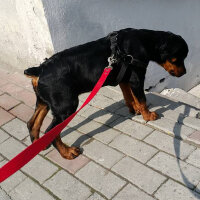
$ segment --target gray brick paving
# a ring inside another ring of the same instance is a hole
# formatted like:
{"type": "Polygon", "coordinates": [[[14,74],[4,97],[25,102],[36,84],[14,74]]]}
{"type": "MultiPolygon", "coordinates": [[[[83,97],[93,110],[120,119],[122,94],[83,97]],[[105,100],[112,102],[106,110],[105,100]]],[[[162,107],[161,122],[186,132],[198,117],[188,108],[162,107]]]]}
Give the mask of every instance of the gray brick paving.
{"type": "Polygon", "coordinates": [[[181,182],[190,188],[194,188],[199,182],[200,180],[200,169],[192,166],[193,165],[187,164],[187,163],[180,160],[178,164],[177,158],[174,157],[169,155],[162,152],[160,152],[146,164],[157,170],[162,172],[164,174],[176,180],[181,182]]]}
{"type": "Polygon", "coordinates": [[[12,199],[17,200],[37,200],[35,199],[42,200],[54,200],[54,197],[53,197],[46,191],[37,184],[30,179],[28,178],[21,183],[13,190],[9,193],[12,199]]]}
{"type": "Polygon", "coordinates": [[[10,137],[6,132],[0,129],[0,143],[4,142],[6,140],[10,137]]]}
{"type": "Polygon", "coordinates": [[[44,186],[50,190],[58,197],[62,200],[69,200],[67,199],[74,200],[84,200],[88,198],[91,194],[90,188],[85,185],[72,176],[66,172],[62,170],[61,170],[50,179],[48,180],[44,183],[44,186]]]}
{"type": "Polygon", "coordinates": [[[153,129],[144,125],[140,124],[129,119],[127,119],[121,118],[113,122],[110,126],[113,127],[118,130],[129,135],[138,139],[142,139],[147,136],[147,135],[153,131],[153,129]]]}
{"type": "Polygon", "coordinates": [[[4,192],[1,188],[0,191],[0,199],[3,200],[11,200],[11,199],[5,192],[5,190],[4,192]]]}
{"type": "Polygon", "coordinates": [[[155,121],[150,121],[147,123],[153,126],[166,132],[167,133],[171,134],[179,138],[186,139],[188,135],[189,135],[193,132],[195,131],[195,130],[191,128],[184,125],[182,125],[176,122],[165,118],[160,118],[162,119],[158,119],[155,121]]]}
{"type": "Polygon", "coordinates": [[[93,188],[98,191],[104,195],[108,198],[110,198],[116,194],[125,184],[126,182],[107,170],[98,165],[93,162],[91,162],[77,172],[76,175],[76,176],[89,185],[93,188]]]}
{"type": "Polygon", "coordinates": [[[86,200],[105,200],[105,198],[104,198],[98,194],[96,193],[95,193],[86,200]]]}
{"type": "Polygon", "coordinates": [[[200,149],[199,148],[197,149],[193,152],[191,154],[186,161],[187,162],[199,168],[200,168],[200,149]]]}
{"type": "Polygon", "coordinates": [[[121,134],[113,140],[109,145],[121,151],[125,154],[130,156],[144,163],[148,161],[152,156],[158,152],[158,150],[142,142],[128,136],[124,134],[121,134]]]}
{"type": "Polygon", "coordinates": [[[156,147],[161,150],[178,157],[179,158],[184,159],[188,157],[191,153],[191,152],[195,150],[195,147],[186,143],[185,143],[180,140],[163,133],[159,131],[155,131],[147,137],[144,141],[156,147]]]}
{"type": "Polygon", "coordinates": [[[0,153],[6,157],[6,158],[11,159],[23,150],[25,149],[25,145],[24,145],[16,140],[17,139],[11,138],[10,138],[4,142],[0,144],[0,153]]]}
{"type": "Polygon", "coordinates": [[[196,192],[200,193],[200,182],[195,189],[196,192]]]}
{"type": "Polygon", "coordinates": [[[85,145],[84,146],[84,154],[88,157],[92,159],[98,163],[106,167],[106,168],[110,168],[124,156],[123,154],[109,147],[102,143],[95,140],[85,145]]]}
{"type": "Polygon", "coordinates": [[[115,172],[119,174],[127,179],[132,183],[136,185],[143,190],[150,194],[152,194],[166,179],[167,178],[149,168],[144,165],[143,165],[128,157],[126,157],[116,164],[112,169],[115,172]]]}
{"type": "Polygon", "coordinates": [[[54,165],[40,156],[38,155],[33,159],[26,165],[21,169],[23,171],[28,174],[28,175],[32,177],[39,182],[42,183],[51,176],[59,169],[54,165]]]}
{"type": "Polygon", "coordinates": [[[26,123],[25,123],[20,120],[16,118],[14,119],[3,126],[2,127],[2,128],[16,138],[20,140],[22,140],[29,135],[26,123]]]}
{"type": "Polygon", "coordinates": [[[187,117],[183,119],[180,121],[184,124],[197,130],[200,130],[200,119],[198,119],[194,117],[187,117]]]}
{"type": "Polygon", "coordinates": [[[154,200],[154,198],[148,195],[139,189],[134,186],[130,184],[129,184],[112,199],[114,200],[154,200]]]}
{"type": "Polygon", "coordinates": [[[200,195],[179,184],[177,182],[170,180],[168,180],[165,184],[164,183],[155,194],[156,195],[154,196],[160,200],[195,200],[200,199],[200,195]]]}

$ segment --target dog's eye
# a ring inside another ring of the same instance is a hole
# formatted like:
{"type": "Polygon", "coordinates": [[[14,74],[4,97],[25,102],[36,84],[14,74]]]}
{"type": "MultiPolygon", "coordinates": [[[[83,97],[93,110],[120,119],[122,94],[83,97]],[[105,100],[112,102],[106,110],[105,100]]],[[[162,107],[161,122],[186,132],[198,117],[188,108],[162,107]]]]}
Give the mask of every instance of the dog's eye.
{"type": "Polygon", "coordinates": [[[176,58],[172,58],[170,62],[173,64],[177,62],[177,59],[176,58]]]}

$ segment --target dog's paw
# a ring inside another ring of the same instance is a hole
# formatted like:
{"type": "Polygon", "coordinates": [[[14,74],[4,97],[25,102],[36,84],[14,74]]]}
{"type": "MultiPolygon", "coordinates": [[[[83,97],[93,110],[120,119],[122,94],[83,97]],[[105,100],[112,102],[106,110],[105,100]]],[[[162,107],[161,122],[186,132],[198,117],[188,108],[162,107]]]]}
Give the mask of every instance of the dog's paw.
{"type": "Polygon", "coordinates": [[[153,121],[157,119],[158,119],[159,115],[155,112],[148,112],[143,115],[143,119],[146,121],[153,121]]]}
{"type": "Polygon", "coordinates": [[[81,149],[77,147],[66,147],[66,151],[63,153],[61,153],[61,155],[63,158],[67,158],[65,159],[71,160],[77,157],[81,154],[81,149]]]}

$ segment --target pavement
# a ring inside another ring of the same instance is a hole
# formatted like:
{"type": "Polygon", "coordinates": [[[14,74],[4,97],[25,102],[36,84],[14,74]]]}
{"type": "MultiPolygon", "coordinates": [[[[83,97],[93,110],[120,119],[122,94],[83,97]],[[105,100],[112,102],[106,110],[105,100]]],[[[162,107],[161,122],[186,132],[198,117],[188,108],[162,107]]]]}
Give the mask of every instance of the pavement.
{"type": "MultiPolygon", "coordinates": [[[[200,111],[197,107],[165,95],[153,93],[146,93],[149,108],[156,111],[161,117],[157,120],[146,123],[141,116],[130,115],[124,103],[119,87],[103,87],[91,103],[79,113],[62,133],[62,139],[66,144],[83,147],[83,154],[71,161],[63,159],[53,147],[43,151],[19,171],[0,184],[0,200],[103,200],[107,199],[118,200],[187,200],[200,199],[200,121],[197,117],[200,111]]],[[[29,134],[26,125],[34,110],[35,96],[29,79],[18,73],[11,73],[0,70],[1,77],[0,82],[0,167],[6,163],[30,144],[29,134]]],[[[42,134],[53,118],[49,113],[41,129],[42,134]]],[[[84,101],[88,94],[82,94],[80,98],[80,104],[84,101]]],[[[188,98],[180,97],[184,100],[188,98]]]]}

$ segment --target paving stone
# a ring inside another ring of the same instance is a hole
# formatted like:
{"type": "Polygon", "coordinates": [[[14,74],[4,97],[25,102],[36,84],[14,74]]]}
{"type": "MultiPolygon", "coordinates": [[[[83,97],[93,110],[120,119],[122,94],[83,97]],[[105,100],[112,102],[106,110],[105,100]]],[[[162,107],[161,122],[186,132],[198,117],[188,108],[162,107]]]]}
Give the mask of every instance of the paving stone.
{"type": "Polygon", "coordinates": [[[23,90],[25,90],[23,88],[16,85],[12,83],[8,83],[8,84],[1,86],[1,90],[4,92],[9,93],[11,96],[16,97],[17,97],[18,93],[23,90]]]}
{"type": "Polygon", "coordinates": [[[72,128],[77,129],[82,126],[86,124],[90,121],[92,120],[87,119],[84,117],[76,115],[75,118],[72,119],[74,120],[70,121],[71,122],[67,125],[70,127],[74,127],[72,128]]]}
{"type": "Polygon", "coordinates": [[[200,193],[200,182],[195,189],[196,192],[200,193]]]}
{"type": "Polygon", "coordinates": [[[182,122],[182,123],[189,127],[193,128],[197,130],[200,130],[200,119],[199,119],[192,117],[186,117],[180,121],[182,122]]]}
{"type": "Polygon", "coordinates": [[[123,154],[101,143],[95,140],[85,145],[84,146],[84,154],[98,163],[106,167],[106,168],[110,168],[124,156],[123,154]]]}
{"type": "Polygon", "coordinates": [[[76,158],[72,160],[68,160],[63,158],[62,157],[57,150],[54,150],[52,151],[45,156],[53,162],[60,166],[68,171],[73,174],[78,171],[78,170],[86,165],[86,164],[91,160],[86,157],[82,155],[80,155],[76,158]]]}
{"type": "Polygon", "coordinates": [[[23,150],[25,149],[25,146],[13,138],[10,138],[8,139],[2,143],[0,145],[0,153],[10,160],[11,159],[23,150]]]}
{"type": "Polygon", "coordinates": [[[0,106],[6,110],[8,110],[14,107],[21,102],[19,102],[19,101],[10,96],[6,94],[4,94],[0,96],[0,106]]]}
{"type": "Polygon", "coordinates": [[[20,91],[15,95],[17,99],[21,100],[23,102],[27,105],[31,106],[35,105],[36,101],[36,95],[34,93],[24,89],[25,90],[20,91]]]}
{"type": "Polygon", "coordinates": [[[0,199],[3,200],[11,200],[11,199],[5,192],[5,190],[4,192],[1,188],[0,191],[0,199]]]}
{"type": "Polygon", "coordinates": [[[97,95],[97,96],[94,97],[96,98],[92,98],[94,99],[90,102],[90,106],[91,105],[98,108],[102,108],[106,110],[111,112],[115,112],[118,109],[124,106],[124,104],[120,102],[117,102],[109,98],[105,97],[101,95],[97,95]]]}
{"type": "Polygon", "coordinates": [[[155,197],[159,199],[160,200],[179,200],[195,200],[200,199],[200,195],[183,186],[172,180],[168,180],[165,184],[163,184],[155,194],[155,197]]]}
{"type": "Polygon", "coordinates": [[[109,171],[105,169],[93,162],[91,162],[86,165],[86,166],[79,170],[76,174],[76,176],[89,185],[93,188],[101,193],[105,196],[110,199],[113,196],[127,183],[109,171]]]}
{"type": "Polygon", "coordinates": [[[123,134],[121,134],[113,140],[109,145],[124,153],[138,160],[143,163],[147,162],[150,158],[158,152],[158,150],[140,141],[136,140],[135,139],[123,134]]]}
{"type": "Polygon", "coordinates": [[[81,147],[91,139],[91,138],[86,135],[83,134],[71,128],[67,127],[68,128],[65,128],[63,132],[61,134],[62,141],[69,146],[72,146],[81,147]]]}
{"type": "Polygon", "coordinates": [[[153,198],[140,190],[134,186],[130,184],[129,184],[112,199],[114,200],[154,200],[154,198],[153,198]]]}
{"type": "Polygon", "coordinates": [[[1,115],[0,120],[0,126],[6,123],[12,119],[15,118],[15,117],[6,111],[1,108],[0,109],[0,117],[1,115]]]}
{"type": "Polygon", "coordinates": [[[31,79],[26,77],[26,76],[23,75],[18,73],[19,72],[15,72],[13,73],[8,76],[10,82],[11,81],[17,83],[19,85],[24,87],[29,84],[30,86],[31,84],[31,79]]]}
{"type": "MultiPolygon", "coordinates": [[[[1,183],[0,182],[0,187],[6,191],[7,193],[11,191],[12,190],[24,180],[25,180],[26,176],[20,171],[18,171],[11,176],[1,183]]],[[[0,167],[1,167],[7,163],[9,161],[5,160],[1,162],[0,163],[0,167]]]]}
{"type": "Polygon", "coordinates": [[[4,94],[0,89],[0,95],[4,94]]]}
{"type": "Polygon", "coordinates": [[[0,86],[7,84],[9,82],[6,80],[1,78],[0,81],[0,86]]]}
{"type": "Polygon", "coordinates": [[[48,127],[52,121],[52,119],[48,117],[45,117],[44,121],[43,122],[40,130],[43,132],[45,132],[48,127]]]}
{"type": "Polygon", "coordinates": [[[163,176],[149,168],[132,159],[128,157],[124,158],[115,165],[112,169],[115,172],[119,174],[130,181],[132,183],[136,185],[143,190],[150,194],[152,194],[166,179],[167,178],[163,176]]]}
{"type": "Polygon", "coordinates": [[[188,139],[186,140],[191,141],[195,143],[200,144],[200,131],[195,131],[186,138],[188,139]]]}
{"type": "Polygon", "coordinates": [[[131,118],[132,116],[133,118],[133,114],[129,112],[129,110],[127,106],[125,106],[115,111],[115,113],[122,116],[131,118]]]}
{"type": "Polygon", "coordinates": [[[5,159],[0,155],[0,162],[5,159]]]}
{"type": "Polygon", "coordinates": [[[36,157],[32,159],[29,163],[22,168],[22,170],[30,176],[37,180],[39,183],[43,183],[43,182],[54,174],[58,169],[55,165],[46,160],[40,156],[36,156],[36,157]]]}
{"type": "Polygon", "coordinates": [[[200,149],[199,148],[197,149],[191,153],[191,154],[186,161],[187,162],[195,166],[200,168],[200,149]]]}
{"type": "Polygon", "coordinates": [[[197,168],[180,160],[178,160],[174,157],[162,152],[160,152],[150,160],[147,164],[149,166],[159,171],[176,180],[181,182],[190,188],[193,188],[199,183],[200,179],[200,169],[197,168]]]}
{"type": "Polygon", "coordinates": [[[159,131],[155,131],[147,137],[144,141],[156,147],[161,150],[173,155],[179,158],[184,159],[189,156],[191,152],[195,150],[195,147],[186,143],[185,143],[180,140],[163,133],[159,131]]]}
{"type": "Polygon", "coordinates": [[[117,119],[119,118],[119,116],[108,112],[102,109],[99,109],[95,107],[90,106],[90,107],[80,114],[80,115],[93,120],[107,125],[111,123],[117,119]]]}
{"type": "Polygon", "coordinates": [[[188,135],[189,135],[193,132],[195,131],[195,130],[191,128],[184,125],[182,125],[174,121],[172,121],[168,119],[164,118],[159,118],[161,119],[158,119],[154,121],[150,121],[147,123],[157,128],[162,130],[167,133],[177,137],[179,138],[186,139],[188,135]]]}
{"type": "Polygon", "coordinates": [[[34,110],[28,106],[24,104],[21,104],[17,106],[9,111],[11,113],[15,116],[22,120],[23,121],[28,122],[29,118],[30,119],[34,112],[34,110]]]}
{"type": "Polygon", "coordinates": [[[199,98],[200,98],[200,84],[196,86],[189,91],[187,92],[189,93],[199,98]]]}
{"type": "Polygon", "coordinates": [[[4,142],[6,140],[10,137],[7,133],[0,129],[0,143],[4,142]]]}
{"type": "Polygon", "coordinates": [[[105,198],[101,197],[99,194],[95,193],[86,200],[105,200],[105,198]]]}
{"type": "Polygon", "coordinates": [[[44,200],[54,200],[54,198],[46,191],[41,187],[31,180],[31,179],[28,178],[21,183],[13,190],[8,194],[15,200],[37,200],[35,199],[44,200]]]}
{"type": "Polygon", "coordinates": [[[116,101],[120,101],[124,99],[121,91],[117,91],[112,89],[112,87],[102,87],[99,92],[99,94],[100,94],[104,96],[112,99],[116,101]]]}
{"type": "Polygon", "coordinates": [[[129,135],[138,139],[142,139],[152,132],[153,130],[152,128],[148,127],[133,121],[129,119],[127,119],[121,118],[113,122],[110,126],[120,131],[129,135]]]}
{"type": "Polygon", "coordinates": [[[16,118],[17,119],[14,119],[6,124],[2,126],[3,129],[13,136],[20,140],[22,140],[29,135],[28,131],[27,126],[25,123],[20,120],[16,118]]]}
{"type": "Polygon", "coordinates": [[[90,188],[89,188],[76,179],[66,172],[62,170],[61,170],[50,179],[45,182],[44,185],[47,188],[62,200],[64,200],[70,198],[70,200],[84,200],[88,198],[91,195],[90,188]]]}

